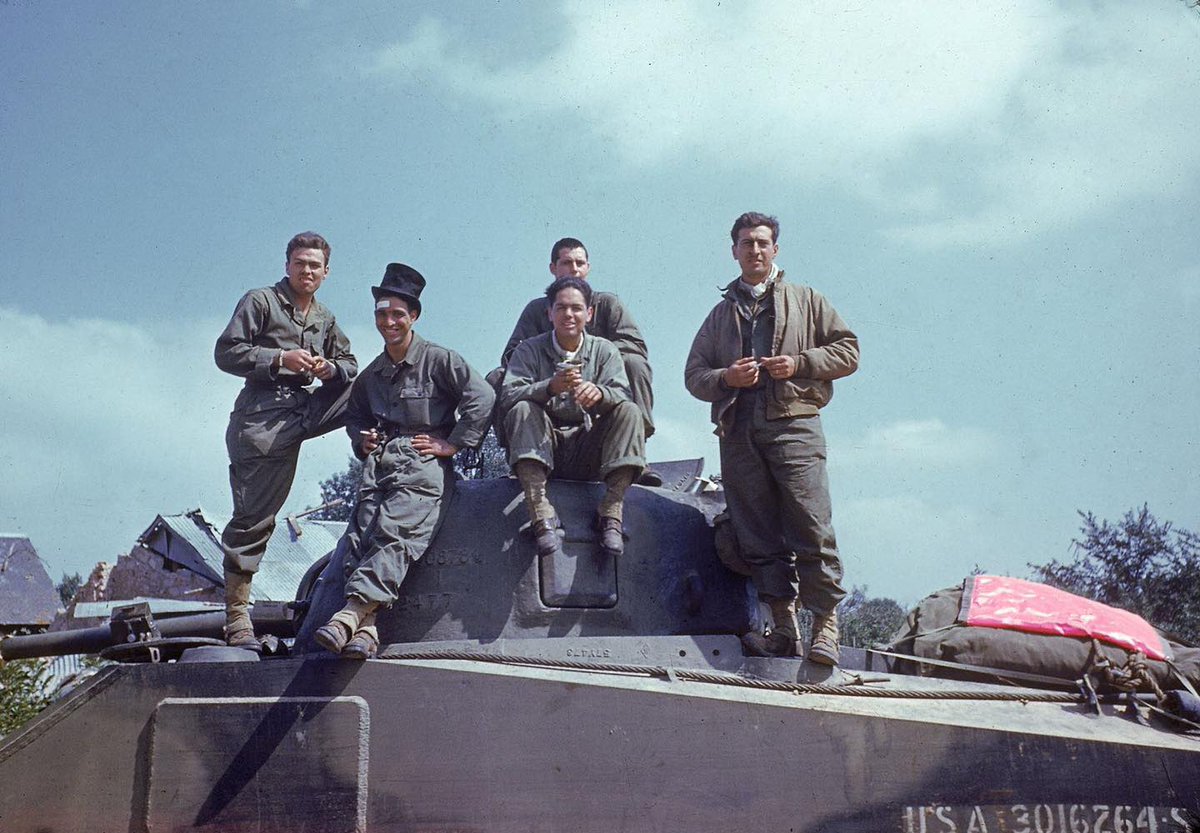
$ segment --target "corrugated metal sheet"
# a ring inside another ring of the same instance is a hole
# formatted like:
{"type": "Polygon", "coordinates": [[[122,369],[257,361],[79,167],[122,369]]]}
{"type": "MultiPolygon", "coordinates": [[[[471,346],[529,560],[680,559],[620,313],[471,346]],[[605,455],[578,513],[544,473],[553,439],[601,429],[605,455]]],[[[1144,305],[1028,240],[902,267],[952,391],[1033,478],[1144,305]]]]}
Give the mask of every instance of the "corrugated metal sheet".
{"type": "Polygon", "coordinates": [[[219,602],[198,602],[185,600],[142,597],[130,599],[77,603],[74,609],[74,619],[96,619],[109,620],[115,608],[141,603],[148,604],[152,614],[198,614],[223,611],[225,606],[219,602]]]}
{"type": "Polygon", "coordinates": [[[28,538],[20,535],[2,535],[0,539],[0,626],[31,625],[48,625],[54,618],[60,603],[59,596],[54,584],[28,538]]]}
{"type": "MultiPolygon", "coordinates": [[[[252,583],[252,599],[256,601],[291,601],[295,596],[296,589],[307,568],[333,548],[346,529],[344,523],[296,519],[294,527],[284,517],[280,517],[259,570],[252,583]]],[[[141,545],[203,576],[219,586],[223,584],[223,552],[220,545],[220,531],[229,519],[199,509],[176,515],[159,516],[139,538],[141,545]]]]}

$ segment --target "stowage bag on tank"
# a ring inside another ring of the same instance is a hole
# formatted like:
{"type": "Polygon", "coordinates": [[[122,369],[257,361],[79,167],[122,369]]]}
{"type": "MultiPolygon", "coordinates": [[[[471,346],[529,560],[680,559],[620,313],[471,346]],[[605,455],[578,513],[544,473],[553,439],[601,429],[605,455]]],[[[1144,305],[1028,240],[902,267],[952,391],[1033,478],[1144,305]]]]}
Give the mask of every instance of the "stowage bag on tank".
{"type": "MultiPolygon", "coordinates": [[[[1069,682],[1082,678],[1102,657],[1116,667],[1125,667],[1131,654],[1122,648],[1085,638],[1021,632],[1017,630],[967,626],[962,615],[964,588],[960,586],[940,590],[922,600],[908,615],[905,623],[892,637],[885,650],[917,657],[1052,677],[1069,682]]],[[[995,682],[996,676],[966,670],[921,664],[913,660],[893,659],[889,663],[894,672],[955,679],[995,682]]],[[[1195,686],[1200,686],[1200,649],[1166,639],[1174,667],[1195,686]]],[[[1161,687],[1178,688],[1178,678],[1166,662],[1148,660],[1146,664],[1161,687]]],[[[1022,684],[1030,684],[1024,680],[1013,680],[1022,684]]]]}

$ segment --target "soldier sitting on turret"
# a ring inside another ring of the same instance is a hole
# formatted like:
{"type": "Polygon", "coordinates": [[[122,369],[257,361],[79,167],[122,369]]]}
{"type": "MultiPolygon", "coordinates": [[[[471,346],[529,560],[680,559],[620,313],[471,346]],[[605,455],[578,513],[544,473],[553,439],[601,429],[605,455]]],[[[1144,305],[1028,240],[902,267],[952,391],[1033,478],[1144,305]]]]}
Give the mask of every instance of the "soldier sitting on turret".
{"type": "Polygon", "coordinates": [[[458,353],[424,340],[411,329],[421,314],[420,295],[427,282],[414,268],[395,262],[388,265],[381,285],[371,288],[375,299],[375,323],[386,349],[360,374],[352,389],[345,422],[355,454],[365,460],[359,497],[343,543],[347,545],[346,605],[316,632],[315,639],[323,648],[350,658],[369,659],[378,650],[378,634],[374,624],[377,609],[395,602],[409,566],[423,555],[437,530],[455,482],[451,459],[460,448],[477,446],[483,438],[494,403],[494,391],[458,353]]]}
{"type": "Polygon", "coordinates": [[[587,281],[577,277],[560,277],[546,289],[551,330],[521,342],[511,355],[499,399],[499,417],[507,438],[509,461],[523,486],[539,555],[551,555],[561,551],[561,525],[545,491],[549,475],[572,479],[605,481],[607,488],[598,508],[597,524],[602,551],[613,557],[623,553],[623,503],[625,492],[645,468],[644,417],[632,398],[620,352],[610,341],[588,334],[584,329],[593,316],[592,291],[587,281]]]}

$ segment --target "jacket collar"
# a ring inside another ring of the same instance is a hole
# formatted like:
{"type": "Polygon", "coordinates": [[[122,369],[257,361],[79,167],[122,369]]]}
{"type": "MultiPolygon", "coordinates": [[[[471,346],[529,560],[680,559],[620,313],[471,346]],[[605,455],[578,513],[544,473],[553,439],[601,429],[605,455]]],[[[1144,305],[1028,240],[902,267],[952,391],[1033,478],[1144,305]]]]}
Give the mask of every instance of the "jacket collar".
{"type": "MultiPolygon", "coordinates": [[[[739,275],[719,290],[724,298],[736,304],[737,302],[737,290],[741,277],[739,275]]],[[[779,269],[775,277],[772,293],[777,294],[782,287],[785,277],[785,270],[779,269]]]]}
{"type": "Polygon", "coordinates": [[[274,288],[282,303],[292,309],[296,309],[295,295],[286,276],[275,284],[274,288]]]}
{"type": "Polygon", "coordinates": [[[392,361],[385,347],[380,356],[380,359],[375,371],[382,374],[390,374],[400,365],[415,366],[422,357],[427,347],[427,343],[416,331],[411,331],[411,340],[406,354],[403,360],[398,363],[392,361]]]}
{"type": "MultiPolygon", "coordinates": [[[[579,347],[571,354],[580,359],[586,354],[590,352],[590,348],[589,344],[592,337],[585,329],[582,335],[579,347]]],[[[560,357],[567,355],[566,349],[561,347],[557,340],[556,334],[552,329],[549,333],[552,352],[560,357]]]]}

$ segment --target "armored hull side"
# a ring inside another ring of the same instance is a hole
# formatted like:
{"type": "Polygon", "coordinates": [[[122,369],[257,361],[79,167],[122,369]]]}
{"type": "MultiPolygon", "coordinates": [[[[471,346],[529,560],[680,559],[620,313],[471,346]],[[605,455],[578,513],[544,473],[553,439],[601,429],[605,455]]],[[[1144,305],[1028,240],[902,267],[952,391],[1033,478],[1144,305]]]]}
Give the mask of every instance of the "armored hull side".
{"type": "MultiPolygon", "coordinates": [[[[126,665],[111,668],[0,747],[0,829],[19,833],[113,830],[328,831],[729,831],[863,831],[1020,830],[1065,831],[1177,831],[1200,805],[1200,742],[1108,714],[1088,717],[1077,705],[988,698],[992,687],[901,678],[873,684],[898,696],[797,693],[668,678],[456,660],[374,660],[361,664],[314,658],[261,662],[249,676],[245,664],[126,665]]],[[[697,651],[695,641],[673,638],[666,650],[697,651]]]]}

